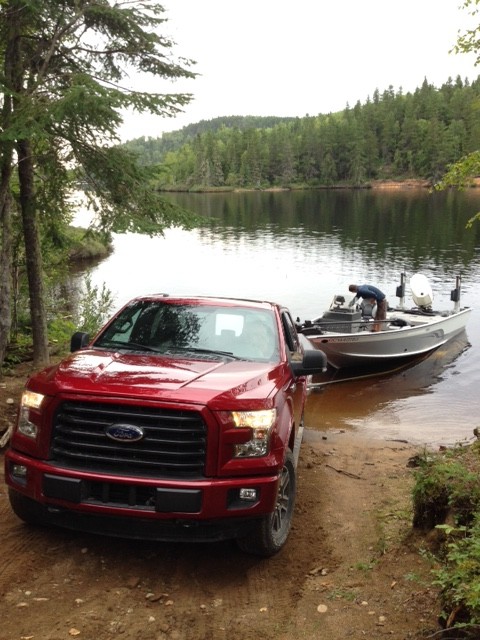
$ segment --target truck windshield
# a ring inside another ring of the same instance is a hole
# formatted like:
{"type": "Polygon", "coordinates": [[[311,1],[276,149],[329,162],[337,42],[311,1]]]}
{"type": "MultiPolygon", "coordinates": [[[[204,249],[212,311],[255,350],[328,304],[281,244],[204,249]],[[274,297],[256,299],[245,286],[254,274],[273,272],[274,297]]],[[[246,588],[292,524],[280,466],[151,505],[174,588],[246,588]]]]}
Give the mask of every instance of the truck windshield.
{"type": "Polygon", "coordinates": [[[212,305],[199,305],[177,304],[171,302],[146,300],[136,302],[123,309],[107,326],[95,341],[93,346],[97,348],[134,350],[163,353],[180,357],[205,357],[215,355],[222,357],[229,355],[235,358],[258,361],[278,361],[279,357],[278,333],[273,311],[243,307],[228,307],[212,305]]]}

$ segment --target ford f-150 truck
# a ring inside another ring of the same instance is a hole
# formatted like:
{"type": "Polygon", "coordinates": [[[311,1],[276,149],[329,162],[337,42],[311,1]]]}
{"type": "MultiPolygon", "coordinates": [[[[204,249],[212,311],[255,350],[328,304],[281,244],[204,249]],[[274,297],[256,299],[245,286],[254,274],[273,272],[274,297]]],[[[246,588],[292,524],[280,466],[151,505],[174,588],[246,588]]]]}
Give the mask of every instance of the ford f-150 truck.
{"type": "Polygon", "coordinates": [[[72,337],[70,354],[61,362],[33,375],[27,382],[5,463],[10,502],[15,514],[29,524],[53,525],[102,534],[168,541],[211,541],[235,538],[243,551],[267,557],[279,551],[287,540],[293,514],[296,485],[296,464],[302,436],[308,377],[325,370],[327,362],[322,351],[304,349],[288,309],[270,302],[207,297],[175,297],[158,294],[136,298],[121,308],[93,339],[79,331],[72,337]]]}

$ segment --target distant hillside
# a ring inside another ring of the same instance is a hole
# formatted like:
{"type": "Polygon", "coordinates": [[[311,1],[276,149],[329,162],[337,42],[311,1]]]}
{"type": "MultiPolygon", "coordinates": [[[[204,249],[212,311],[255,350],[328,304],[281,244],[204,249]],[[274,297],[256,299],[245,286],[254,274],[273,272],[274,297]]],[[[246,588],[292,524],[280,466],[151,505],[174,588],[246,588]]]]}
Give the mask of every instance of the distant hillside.
{"type": "Polygon", "coordinates": [[[299,118],[257,117],[227,117],[196,123],[156,139],[144,138],[128,143],[128,148],[135,151],[143,164],[152,166],[152,187],[161,190],[191,190],[291,188],[346,186],[364,187],[377,180],[424,180],[434,183],[441,179],[448,167],[462,157],[480,148],[480,77],[471,82],[458,77],[437,88],[425,81],[413,92],[394,91],[393,86],[381,93],[377,89],[363,105],[359,102],[337,113],[299,118]]]}
{"type": "Polygon", "coordinates": [[[161,137],[145,137],[137,138],[127,142],[123,146],[139,155],[141,164],[149,165],[161,163],[168,152],[176,151],[186,144],[190,142],[197,136],[208,132],[215,133],[223,128],[230,128],[242,131],[249,129],[267,129],[282,123],[293,122],[296,118],[269,116],[265,117],[253,116],[228,116],[215,118],[210,120],[202,120],[196,123],[190,124],[177,131],[163,133],[161,137]]]}

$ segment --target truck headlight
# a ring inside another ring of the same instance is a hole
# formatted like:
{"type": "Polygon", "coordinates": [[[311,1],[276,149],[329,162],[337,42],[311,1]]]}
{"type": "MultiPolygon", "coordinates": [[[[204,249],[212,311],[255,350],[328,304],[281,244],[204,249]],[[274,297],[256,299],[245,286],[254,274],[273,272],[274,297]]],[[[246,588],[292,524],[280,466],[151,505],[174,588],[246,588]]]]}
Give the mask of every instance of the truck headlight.
{"type": "Polygon", "coordinates": [[[267,454],[271,429],[275,422],[276,416],[276,409],[268,409],[270,410],[248,411],[234,411],[231,413],[234,425],[239,428],[250,428],[252,431],[252,438],[245,443],[234,445],[234,457],[259,457],[267,454]]]}
{"type": "Polygon", "coordinates": [[[23,435],[32,439],[37,438],[38,426],[30,420],[30,410],[33,409],[38,411],[40,408],[43,400],[45,396],[41,394],[27,390],[25,390],[22,395],[20,404],[20,408],[17,427],[19,432],[23,435]]]}

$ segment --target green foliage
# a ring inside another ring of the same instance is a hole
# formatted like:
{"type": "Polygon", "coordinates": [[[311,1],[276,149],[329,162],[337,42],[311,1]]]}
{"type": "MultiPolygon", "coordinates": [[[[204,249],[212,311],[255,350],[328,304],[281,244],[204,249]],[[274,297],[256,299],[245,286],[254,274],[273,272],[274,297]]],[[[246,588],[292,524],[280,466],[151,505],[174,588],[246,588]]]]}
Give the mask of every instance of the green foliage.
{"type": "Polygon", "coordinates": [[[478,480],[478,469],[480,465],[480,445],[476,443],[468,448],[459,447],[449,450],[435,456],[425,454],[420,460],[420,465],[415,474],[415,483],[413,488],[414,522],[415,526],[428,529],[444,522],[447,514],[454,514],[457,522],[462,524],[471,521],[474,513],[480,509],[480,484],[478,480]]]}
{"type": "MultiPolygon", "coordinates": [[[[48,319],[48,332],[49,346],[51,353],[64,353],[68,350],[72,334],[77,330],[85,331],[91,335],[95,335],[109,316],[113,305],[113,296],[104,283],[101,288],[92,285],[90,274],[84,278],[84,290],[80,292],[78,299],[75,299],[76,294],[71,291],[66,293],[62,292],[62,288],[52,282],[46,288],[48,319]]],[[[31,358],[32,350],[32,342],[27,300],[24,296],[19,306],[20,312],[16,335],[7,353],[4,366],[8,367],[31,358]]]]}
{"type": "Polygon", "coordinates": [[[422,579],[419,575],[414,572],[409,572],[403,576],[406,581],[419,584],[422,583],[422,579]]]}
{"type": "MultiPolygon", "coordinates": [[[[174,43],[162,34],[166,20],[163,6],[154,1],[116,2],[109,0],[1,0],[0,5],[0,86],[2,107],[0,114],[0,139],[2,223],[0,234],[9,235],[10,203],[17,203],[23,227],[24,247],[17,247],[14,260],[5,252],[4,264],[0,264],[1,282],[5,283],[11,270],[17,276],[21,258],[27,267],[34,363],[48,363],[47,313],[42,269],[46,252],[65,245],[64,226],[72,220],[67,197],[80,177],[99,213],[95,221],[103,232],[137,231],[154,235],[173,225],[189,227],[193,216],[164,200],[151,188],[151,173],[137,164],[134,155],[114,146],[118,141],[117,131],[126,112],[151,113],[166,117],[175,116],[193,97],[188,93],[159,93],[135,90],[129,79],[149,80],[151,88],[166,80],[197,77],[190,69],[194,62],[183,58],[175,59],[171,50],[174,43]]],[[[12,319],[17,308],[4,305],[2,326],[19,325],[12,319]]],[[[2,360],[7,344],[7,331],[0,335],[0,353],[2,360]]]]}
{"type": "MultiPolygon", "coordinates": [[[[42,247],[45,259],[44,279],[45,285],[45,305],[47,317],[49,346],[51,352],[63,352],[68,348],[72,333],[80,326],[86,325],[89,331],[96,331],[103,322],[110,309],[111,294],[104,287],[101,291],[92,287],[89,276],[85,281],[86,291],[79,294],[66,275],[72,264],[79,260],[102,257],[107,255],[111,245],[111,237],[92,230],[73,227],[65,227],[58,231],[55,237],[43,234],[42,247]]],[[[31,358],[32,344],[30,313],[23,254],[18,254],[16,263],[15,322],[12,327],[11,346],[6,357],[6,365],[31,358]]]]}
{"type": "Polygon", "coordinates": [[[480,628],[480,513],[477,512],[471,527],[455,527],[444,529],[447,537],[446,554],[443,564],[439,569],[433,570],[433,575],[435,576],[434,585],[440,587],[441,591],[444,610],[442,616],[448,626],[463,627],[466,632],[472,631],[472,636],[463,636],[478,638],[478,632],[480,628]]]}
{"type": "MultiPolygon", "coordinates": [[[[480,175],[480,145],[477,140],[474,140],[470,150],[466,150],[458,158],[454,158],[452,162],[448,164],[445,174],[434,187],[438,190],[443,190],[450,187],[462,189],[471,184],[472,180],[480,175]]],[[[459,34],[456,45],[452,50],[456,53],[472,53],[476,55],[476,65],[480,64],[480,25],[479,25],[459,34]]],[[[480,0],[464,0],[461,7],[477,20],[478,18],[480,0]]],[[[480,220],[480,211],[468,221],[467,227],[471,227],[474,222],[480,220]]],[[[479,101],[478,100],[472,105],[478,114],[479,108],[479,101]]]]}
{"type": "Polygon", "coordinates": [[[113,295],[104,282],[101,288],[92,285],[90,274],[86,274],[83,283],[83,288],[78,294],[78,298],[76,299],[77,292],[71,291],[66,293],[67,297],[63,297],[57,286],[48,290],[50,296],[57,301],[57,306],[50,309],[48,331],[50,348],[52,352],[67,352],[72,334],[77,330],[84,331],[92,336],[96,334],[110,314],[113,304],[113,295]]]}
{"type": "Polygon", "coordinates": [[[112,250],[112,234],[99,232],[92,229],[87,229],[76,227],[68,227],[67,233],[68,241],[68,255],[70,261],[84,260],[85,259],[106,257],[112,250]]]}
{"type": "Polygon", "coordinates": [[[442,190],[452,186],[461,189],[471,186],[473,182],[474,177],[480,175],[480,151],[477,150],[465,156],[458,162],[449,166],[447,171],[443,177],[434,187],[438,190],[442,190]]]}
{"type": "Polygon", "coordinates": [[[72,143],[77,157],[82,162],[78,177],[86,187],[86,196],[95,214],[97,227],[104,232],[112,231],[119,233],[134,232],[155,235],[162,234],[165,228],[176,226],[190,228],[198,221],[195,215],[165,199],[152,189],[151,183],[153,175],[152,168],[142,167],[136,163],[134,156],[122,147],[94,148],[87,146],[79,139],[72,143]]]}
{"type": "Polygon", "coordinates": [[[234,129],[240,131],[248,129],[268,129],[283,123],[292,122],[295,118],[269,116],[265,117],[257,116],[224,116],[208,120],[204,120],[184,126],[181,130],[170,132],[165,132],[159,137],[137,138],[127,142],[122,146],[137,155],[140,163],[146,165],[156,165],[164,162],[168,152],[175,152],[192,143],[196,137],[210,132],[214,134],[224,128],[234,129]]]}
{"type": "MultiPolygon", "coordinates": [[[[461,190],[472,185],[474,181],[480,174],[480,151],[475,151],[460,159],[455,163],[449,166],[447,171],[441,180],[433,187],[437,190],[444,190],[448,188],[456,188],[461,190]]],[[[475,221],[480,220],[480,211],[467,222],[467,227],[471,227],[475,221]]]]}
{"type": "Polygon", "coordinates": [[[85,288],[79,301],[78,308],[78,321],[76,324],[78,330],[87,332],[92,336],[96,334],[106,320],[111,311],[113,304],[113,297],[111,292],[103,282],[102,289],[92,285],[90,274],[87,274],[84,282],[85,288]]]}
{"type": "Polygon", "coordinates": [[[414,525],[435,528],[441,535],[441,545],[436,558],[438,567],[433,570],[434,584],[440,587],[443,607],[442,615],[445,626],[461,629],[461,634],[454,637],[477,638],[480,627],[480,484],[479,480],[480,462],[480,441],[476,441],[471,447],[460,447],[434,455],[425,455],[420,458],[420,465],[416,473],[413,494],[415,508],[414,525]]]}
{"type": "Polygon", "coordinates": [[[344,600],[348,602],[355,602],[358,598],[358,592],[353,588],[339,588],[335,587],[328,592],[327,598],[330,600],[344,600]]]}
{"type": "MultiPolygon", "coordinates": [[[[480,26],[476,26],[466,31],[458,36],[456,44],[452,50],[456,53],[474,53],[476,56],[476,64],[480,64],[480,45],[479,41],[480,35],[480,26]]],[[[476,18],[478,16],[480,0],[464,0],[461,7],[468,12],[471,16],[476,18]]]]}
{"type": "Polygon", "coordinates": [[[364,572],[369,572],[373,570],[378,561],[376,560],[371,560],[369,561],[360,561],[354,564],[354,569],[364,572]]]}
{"type": "Polygon", "coordinates": [[[48,331],[49,347],[50,353],[57,353],[62,354],[67,352],[69,347],[71,337],[76,329],[71,317],[59,311],[55,316],[51,317],[48,326],[48,331]]]}

